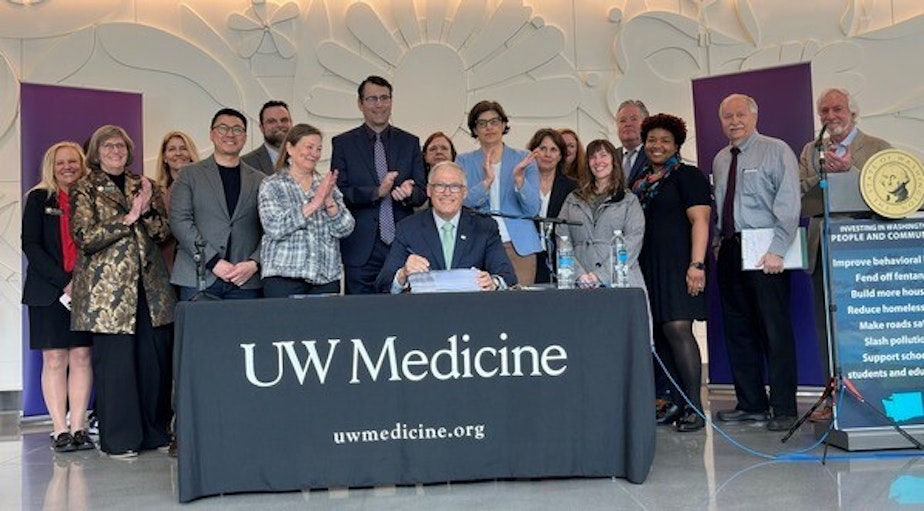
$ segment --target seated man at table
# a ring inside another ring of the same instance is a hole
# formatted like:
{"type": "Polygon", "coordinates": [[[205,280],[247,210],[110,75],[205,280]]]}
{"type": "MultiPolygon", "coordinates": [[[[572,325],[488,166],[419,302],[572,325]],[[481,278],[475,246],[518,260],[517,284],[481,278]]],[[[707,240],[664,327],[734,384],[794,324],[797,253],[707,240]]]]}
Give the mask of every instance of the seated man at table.
{"type": "Polygon", "coordinates": [[[428,178],[427,193],[431,207],[401,221],[396,227],[396,236],[386,260],[376,282],[376,288],[381,292],[399,293],[410,289],[408,275],[435,270],[473,268],[480,270],[475,276],[478,287],[483,290],[504,289],[517,283],[516,277],[501,240],[496,222],[492,218],[480,216],[468,210],[462,211],[462,204],[467,192],[465,171],[454,162],[447,161],[436,164],[431,170],[428,178]]]}

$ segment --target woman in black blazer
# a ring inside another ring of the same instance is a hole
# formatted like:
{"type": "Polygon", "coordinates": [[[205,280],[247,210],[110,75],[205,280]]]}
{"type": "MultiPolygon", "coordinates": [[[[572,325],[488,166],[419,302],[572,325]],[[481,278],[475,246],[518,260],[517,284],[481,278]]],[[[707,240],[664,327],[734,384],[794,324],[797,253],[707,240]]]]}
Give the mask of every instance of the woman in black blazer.
{"type": "Polygon", "coordinates": [[[45,403],[53,422],[52,447],[57,453],[95,448],[87,430],[85,417],[92,384],[90,357],[91,337],[85,332],[71,332],[69,306],[72,272],[76,263],[78,250],[69,233],[70,211],[68,192],[71,185],[86,174],[85,158],[80,146],[72,142],[59,142],[48,149],[43,158],[41,183],[28,192],[22,218],[22,249],[28,260],[22,300],[29,309],[30,347],[43,352],[42,387],[45,403]],[[70,404],[70,428],[65,419],[70,404]]]}
{"type": "MultiPolygon", "coordinates": [[[[557,217],[561,209],[565,199],[576,186],[576,182],[565,175],[564,171],[566,164],[567,147],[564,139],[559,131],[549,128],[538,129],[526,147],[532,152],[538,149],[539,153],[535,159],[539,171],[541,207],[539,213],[539,217],[557,217]]],[[[545,250],[537,254],[536,283],[547,283],[551,282],[550,271],[554,272],[554,263],[555,255],[553,251],[553,263],[549,264],[545,250]]],[[[537,228],[542,236],[542,228],[537,221],[537,228]]]]}

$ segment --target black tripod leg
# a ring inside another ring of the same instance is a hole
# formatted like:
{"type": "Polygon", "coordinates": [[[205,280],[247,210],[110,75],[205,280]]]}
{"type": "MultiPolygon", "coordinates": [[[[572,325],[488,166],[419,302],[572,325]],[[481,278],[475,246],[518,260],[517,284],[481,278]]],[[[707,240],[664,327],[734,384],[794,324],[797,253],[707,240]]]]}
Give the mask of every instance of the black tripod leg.
{"type": "Polygon", "coordinates": [[[827,383],[821,395],[809,410],[804,413],[793,425],[788,431],[785,436],[781,438],[781,443],[785,443],[805,422],[815,411],[820,406],[832,395],[836,384],[836,378],[830,378],[827,383]]]}

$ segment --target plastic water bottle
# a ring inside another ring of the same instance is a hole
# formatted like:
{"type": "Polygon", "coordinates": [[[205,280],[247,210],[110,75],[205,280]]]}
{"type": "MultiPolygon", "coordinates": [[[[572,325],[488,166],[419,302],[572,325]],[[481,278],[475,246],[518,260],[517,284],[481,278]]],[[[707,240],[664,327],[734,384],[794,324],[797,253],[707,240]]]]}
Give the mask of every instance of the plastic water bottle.
{"type": "Polygon", "coordinates": [[[628,254],[625,241],[622,230],[616,229],[614,233],[612,241],[612,261],[613,265],[612,272],[612,283],[613,287],[628,287],[628,254]]]}
{"type": "Polygon", "coordinates": [[[559,242],[557,250],[557,285],[558,289],[573,289],[575,285],[574,254],[573,249],[570,239],[566,236],[559,236],[559,242]]]}

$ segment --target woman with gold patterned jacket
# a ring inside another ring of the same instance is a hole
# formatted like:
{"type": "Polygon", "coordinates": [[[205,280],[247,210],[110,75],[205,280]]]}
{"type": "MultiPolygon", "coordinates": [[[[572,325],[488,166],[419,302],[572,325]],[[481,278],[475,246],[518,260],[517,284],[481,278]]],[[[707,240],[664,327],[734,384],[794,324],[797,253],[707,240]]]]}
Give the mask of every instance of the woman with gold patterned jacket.
{"type": "Polygon", "coordinates": [[[94,344],[93,363],[96,393],[96,411],[100,421],[100,449],[114,458],[135,457],[139,450],[166,447],[170,440],[167,429],[171,414],[171,348],[169,340],[169,326],[172,322],[175,299],[158,245],[170,233],[161,190],[146,179],[125,169],[133,160],[134,144],[121,127],[107,125],[97,129],[90,139],[87,156],[90,173],[76,184],[71,194],[72,214],[71,233],[80,251],[73,278],[72,303],[72,329],[92,332],[94,344]]]}

